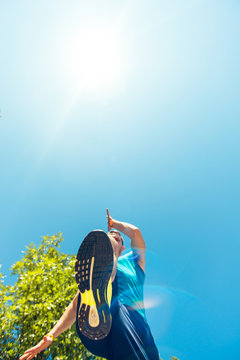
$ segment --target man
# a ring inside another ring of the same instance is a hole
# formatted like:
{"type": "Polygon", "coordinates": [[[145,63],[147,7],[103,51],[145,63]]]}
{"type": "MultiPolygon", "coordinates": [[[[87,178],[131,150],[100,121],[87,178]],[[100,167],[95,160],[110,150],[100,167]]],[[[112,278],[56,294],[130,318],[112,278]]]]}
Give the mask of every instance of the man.
{"type": "Polygon", "coordinates": [[[112,219],[107,208],[108,237],[99,231],[90,233],[83,242],[78,252],[75,269],[79,290],[70,304],[52,330],[34,347],[26,351],[19,360],[30,360],[37,354],[48,347],[56,337],[71,326],[76,321],[77,332],[82,342],[91,353],[109,360],[159,360],[159,355],[146,319],[143,303],[143,287],[145,276],[145,242],[140,230],[136,226],[112,219]],[[131,239],[131,252],[122,256],[125,247],[120,231],[131,239]],[[97,241],[99,235],[105,243],[102,252],[97,241]],[[106,259],[102,261],[103,255],[107,254],[106,259]],[[111,245],[108,249],[109,238],[111,245]]]}

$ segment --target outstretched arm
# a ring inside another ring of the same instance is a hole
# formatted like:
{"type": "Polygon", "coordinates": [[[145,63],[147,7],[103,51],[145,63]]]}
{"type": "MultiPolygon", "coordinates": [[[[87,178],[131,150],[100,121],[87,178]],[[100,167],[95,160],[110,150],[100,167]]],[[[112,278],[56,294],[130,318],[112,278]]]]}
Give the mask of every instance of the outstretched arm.
{"type": "Polygon", "coordinates": [[[19,360],[26,360],[24,359],[30,360],[36,356],[39,353],[47,348],[51,344],[54,338],[55,338],[70,327],[72,326],[72,325],[75,321],[76,317],[77,303],[79,291],[78,291],[73,300],[66,309],[61,317],[53,328],[48,334],[48,336],[44,336],[44,338],[35,346],[28,350],[21,356],[19,360]],[[52,338],[50,335],[52,335],[53,339],[52,338]]]}
{"type": "Polygon", "coordinates": [[[115,220],[110,215],[108,209],[107,209],[108,231],[110,231],[112,227],[121,232],[127,236],[131,239],[131,248],[138,253],[139,256],[138,261],[139,264],[142,269],[145,270],[145,251],[146,247],[144,239],[141,232],[138,227],[135,226],[131,224],[115,220]]]}
{"type": "Polygon", "coordinates": [[[61,334],[63,332],[72,326],[76,319],[77,304],[79,291],[78,290],[74,298],[67,308],[66,309],[61,317],[58,321],[57,323],[49,333],[53,335],[53,338],[55,338],[61,334]]]}

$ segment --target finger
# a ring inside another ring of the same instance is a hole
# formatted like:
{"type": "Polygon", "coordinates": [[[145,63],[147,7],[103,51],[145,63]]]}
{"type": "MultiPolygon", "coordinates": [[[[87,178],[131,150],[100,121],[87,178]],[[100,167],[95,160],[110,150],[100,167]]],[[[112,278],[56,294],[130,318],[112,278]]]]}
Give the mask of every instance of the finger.
{"type": "Polygon", "coordinates": [[[34,358],[40,351],[34,351],[34,353],[33,351],[27,359],[28,360],[30,360],[34,358]]]}
{"type": "Polygon", "coordinates": [[[30,360],[34,358],[37,354],[35,354],[31,355],[31,356],[26,359],[29,360],[30,360]]]}
{"type": "Polygon", "coordinates": [[[30,357],[31,350],[29,350],[25,351],[25,352],[19,359],[19,360],[23,360],[27,358],[29,355],[30,357]]]}
{"type": "Polygon", "coordinates": [[[107,211],[107,215],[109,219],[110,216],[109,211],[110,210],[106,209],[107,211]]]}
{"type": "Polygon", "coordinates": [[[25,352],[20,358],[19,360],[26,360],[24,359],[28,360],[30,359],[46,348],[47,346],[46,347],[42,346],[43,344],[41,346],[37,345],[34,347],[26,351],[25,352]]]}
{"type": "Polygon", "coordinates": [[[27,353],[29,354],[25,354],[18,360],[23,360],[27,359],[28,360],[31,355],[32,354],[27,353]]]}

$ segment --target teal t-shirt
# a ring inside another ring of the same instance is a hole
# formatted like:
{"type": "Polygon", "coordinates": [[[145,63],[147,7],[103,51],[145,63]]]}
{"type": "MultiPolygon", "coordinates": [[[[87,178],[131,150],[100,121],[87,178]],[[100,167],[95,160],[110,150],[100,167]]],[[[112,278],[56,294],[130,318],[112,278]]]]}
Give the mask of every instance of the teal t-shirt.
{"type": "Polygon", "coordinates": [[[121,303],[131,307],[137,311],[146,319],[143,298],[143,287],[145,278],[145,274],[141,267],[138,265],[137,258],[137,254],[132,251],[118,258],[117,271],[118,293],[118,298],[121,302],[121,303]]]}

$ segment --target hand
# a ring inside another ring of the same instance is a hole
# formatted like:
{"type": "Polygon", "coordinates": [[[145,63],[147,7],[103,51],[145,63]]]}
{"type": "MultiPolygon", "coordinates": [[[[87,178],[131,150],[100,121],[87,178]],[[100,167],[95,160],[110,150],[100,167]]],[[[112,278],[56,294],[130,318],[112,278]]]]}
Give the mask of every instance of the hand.
{"type": "Polygon", "coordinates": [[[25,352],[20,358],[19,360],[30,360],[34,357],[39,353],[47,348],[52,342],[52,338],[48,336],[44,336],[43,340],[40,341],[37,345],[26,351],[25,352]]]}
{"type": "Polygon", "coordinates": [[[110,231],[113,226],[113,222],[114,222],[112,218],[109,213],[109,211],[110,210],[106,209],[107,213],[108,228],[108,231],[110,231]]]}

